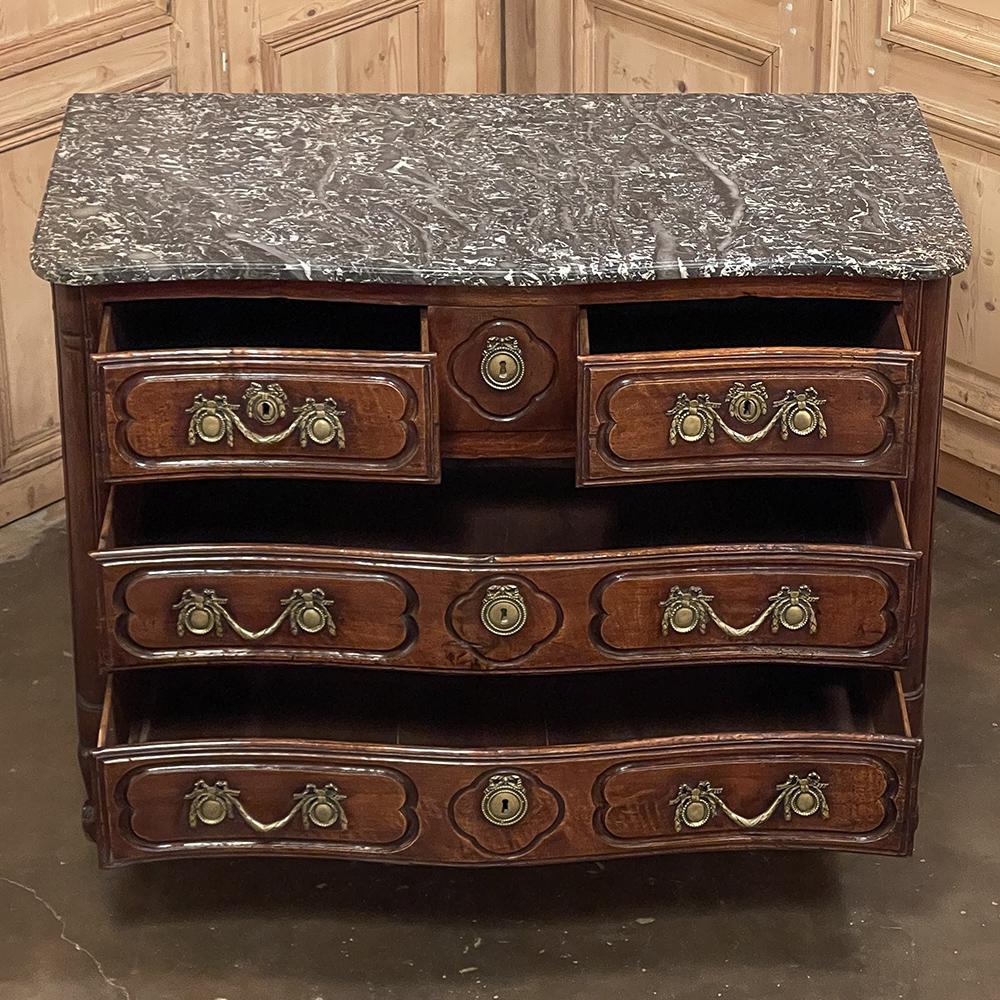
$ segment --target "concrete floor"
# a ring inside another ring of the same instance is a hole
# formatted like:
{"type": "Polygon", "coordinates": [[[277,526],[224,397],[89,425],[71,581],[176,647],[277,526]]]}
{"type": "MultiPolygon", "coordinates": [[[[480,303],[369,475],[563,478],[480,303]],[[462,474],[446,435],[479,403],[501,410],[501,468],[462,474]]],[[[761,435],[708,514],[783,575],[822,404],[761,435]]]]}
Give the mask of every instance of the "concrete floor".
{"type": "Polygon", "coordinates": [[[359,998],[530,1000],[693,998],[825,1000],[995,1000],[1000,997],[1000,652],[1000,520],[945,496],[939,507],[927,743],[922,782],[922,820],[912,860],[814,854],[694,855],[522,870],[440,871],[337,862],[177,861],[111,872],[97,871],[93,846],[80,834],[63,526],[58,506],[0,530],[0,999],[9,1000],[348,1000],[359,998]]]}

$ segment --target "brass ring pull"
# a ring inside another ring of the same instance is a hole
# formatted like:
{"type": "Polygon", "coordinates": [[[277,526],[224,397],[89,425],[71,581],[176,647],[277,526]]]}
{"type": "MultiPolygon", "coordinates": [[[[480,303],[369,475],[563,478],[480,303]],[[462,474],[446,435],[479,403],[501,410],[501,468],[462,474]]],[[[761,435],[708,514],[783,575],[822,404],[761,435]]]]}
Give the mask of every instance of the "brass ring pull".
{"type": "Polygon", "coordinates": [[[675,797],[668,802],[675,807],[674,828],[678,833],[685,827],[697,830],[720,812],[738,826],[745,829],[754,829],[769,820],[780,807],[787,822],[793,816],[808,817],[819,813],[825,819],[829,817],[829,807],[823,790],[828,786],[816,772],[809,772],[804,779],[791,773],[786,781],[776,786],[777,796],[763,812],[753,817],[744,817],[734,812],[722,799],[722,787],[714,788],[706,779],[693,787],[687,784],[681,784],[675,797]]]}
{"type": "Polygon", "coordinates": [[[212,588],[201,591],[185,589],[176,605],[171,606],[178,611],[176,627],[179,635],[190,634],[198,637],[212,633],[222,637],[226,625],[244,640],[253,641],[273,635],[287,619],[293,636],[302,632],[314,634],[325,630],[334,637],[337,632],[330,608],[336,602],[325,597],[325,592],[318,588],[306,591],[296,587],[289,597],[281,600],[282,611],[270,625],[257,631],[246,629],[235,620],[226,608],[229,599],[219,595],[212,588]]]}
{"type": "Polygon", "coordinates": [[[527,621],[527,607],[517,585],[496,585],[488,587],[482,603],[481,620],[488,631],[499,636],[508,636],[520,631],[527,621]]]}
{"type": "Polygon", "coordinates": [[[673,633],[686,634],[696,630],[703,635],[710,620],[723,632],[733,638],[741,638],[754,632],[769,618],[771,632],[776,633],[782,628],[792,631],[808,628],[809,634],[815,634],[818,627],[816,610],[813,606],[819,599],[807,585],[801,584],[797,587],[782,586],[777,593],[771,596],[768,604],[752,622],[742,627],[731,626],[719,617],[711,605],[715,595],[706,594],[698,585],[687,588],[672,586],[667,599],[659,604],[662,609],[661,630],[664,637],[673,633]]]}
{"type": "MultiPolygon", "coordinates": [[[[191,414],[188,429],[188,443],[192,446],[199,442],[216,443],[224,439],[231,449],[237,431],[250,442],[262,445],[278,444],[297,432],[301,448],[311,443],[318,445],[334,444],[340,449],[345,448],[346,438],[341,418],[345,414],[331,397],[318,401],[310,397],[292,410],[294,418],[284,429],[270,433],[259,433],[248,427],[239,414],[240,404],[230,402],[226,394],[219,394],[209,399],[200,393],[194,397],[192,405],[183,412],[191,414]]],[[[242,395],[248,417],[266,426],[272,425],[287,414],[288,393],[276,382],[265,386],[253,381],[242,395]]]]}
{"type": "MultiPolygon", "coordinates": [[[[717,428],[737,444],[753,444],[764,438],[777,426],[782,440],[788,440],[789,434],[806,437],[816,431],[821,439],[827,437],[827,426],[822,410],[827,401],[820,398],[813,387],[800,390],[788,389],[783,397],[772,404],[775,411],[764,426],[751,433],[742,433],[729,426],[720,414],[723,403],[713,401],[708,393],[698,393],[693,400],[685,393],[679,393],[672,408],[665,412],[671,419],[668,442],[674,447],[679,440],[692,443],[706,439],[714,444],[717,428]]],[[[767,410],[768,394],[763,382],[754,382],[748,388],[744,382],[735,382],[728,391],[724,401],[730,417],[748,424],[754,423],[765,417],[767,410]]]]}
{"type": "Polygon", "coordinates": [[[256,833],[270,833],[284,828],[296,815],[300,815],[305,830],[311,827],[347,829],[348,823],[343,803],[347,797],[333,784],[327,784],[321,788],[311,783],[293,795],[294,805],[284,817],[268,823],[257,820],[246,809],[240,800],[241,791],[229,787],[227,781],[218,781],[210,785],[199,778],[184,799],[188,804],[188,824],[195,829],[199,823],[210,826],[215,826],[237,815],[256,833]]]}
{"type": "Polygon", "coordinates": [[[518,385],[523,379],[525,372],[524,360],[520,346],[516,338],[511,336],[488,337],[483,353],[480,368],[482,378],[491,388],[503,391],[511,389],[518,385]]]}

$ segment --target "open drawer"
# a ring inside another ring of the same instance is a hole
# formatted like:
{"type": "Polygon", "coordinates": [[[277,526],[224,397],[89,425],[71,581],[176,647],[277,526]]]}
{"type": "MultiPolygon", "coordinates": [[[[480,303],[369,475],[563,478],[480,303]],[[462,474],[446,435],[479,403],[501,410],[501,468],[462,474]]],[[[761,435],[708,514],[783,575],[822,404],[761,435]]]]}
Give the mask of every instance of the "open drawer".
{"type": "Polygon", "coordinates": [[[587,492],[573,488],[571,468],[521,468],[507,477],[464,465],[448,468],[441,487],[243,479],[218,490],[212,482],[165,482],[114,486],[96,559],[101,565],[109,667],[264,658],[286,662],[352,663],[433,670],[555,671],[718,660],[763,661],[775,658],[894,666],[905,662],[919,554],[911,550],[893,483],[858,480],[749,480],[634,486],[587,492]],[[312,517],[312,513],[349,510],[350,517],[312,517]],[[406,511],[406,517],[384,517],[386,511],[406,511]]]}
{"type": "Polygon", "coordinates": [[[105,309],[100,352],[92,357],[100,409],[97,420],[109,480],[124,481],[154,477],[259,474],[437,482],[440,476],[438,410],[433,354],[426,352],[420,310],[293,300],[179,299],[171,300],[114,303],[105,309]]]}
{"type": "Polygon", "coordinates": [[[898,855],[911,851],[920,742],[911,738],[897,675],[819,667],[798,671],[774,665],[757,670],[689,668],[630,676],[628,683],[607,674],[573,678],[461,678],[249,667],[237,686],[223,669],[111,675],[98,748],[94,753],[102,859],[105,865],[181,855],[254,854],[318,855],[460,864],[565,860],[678,850],[818,846],[898,855]]]}
{"type": "Polygon", "coordinates": [[[911,348],[898,305],[830,300],[723,300],[592,307],[582,328],[578,428],[578,480],[581,485],[737,475],[817,475],[903,477],[909,472],[914,444],[919,357],[911,348]],[[738,346],[747,326],[753,327],[752,348],[738,346]]]}

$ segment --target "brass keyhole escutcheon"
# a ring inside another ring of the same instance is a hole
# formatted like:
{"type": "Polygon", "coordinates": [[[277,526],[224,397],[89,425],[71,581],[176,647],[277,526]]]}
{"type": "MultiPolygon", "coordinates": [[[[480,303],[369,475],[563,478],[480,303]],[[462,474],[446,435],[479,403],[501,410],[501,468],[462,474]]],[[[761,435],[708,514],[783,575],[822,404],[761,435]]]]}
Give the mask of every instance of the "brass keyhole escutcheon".
{"type": "Polygon", "coordinates": [[[512,389],[522,381],[525,371],[524,360],[517,338],[509,336],[502,337],[488,337],[484,351],[480,368],[483,380],[492,388],[502,391],[512,389]]]}
{"type": "Polygon", "coordinates": [[[765,415],[767,408],[768,395],[764,384],[760,382],[754,382],[748,387],[744,382],[736,382],[730,387],[726,398],[729,408],[729,414],[744,424],[750,424],[758,421],[765,415]]]}
{"type": "Polygon", "coordinates": [[[527,607],[518,587],[514,585],[495,585],[487,588],[481,610],[481,621],[488,631],[499,636],[511,635],[519,631],[527,621],[527,607]]]}
{"type": "Polygon", "coordinates": [[[244,400],[248,413],[255,421],[268,426],[273,424],[280,418],[284,417],[287,411],[288,395],[279,383],[269,383],[266,387],[257,382],[252,382],[244,393],[244,400]]]}
{"type": "Polygon", "coordinates": [[[485,817],[489,822],[497,826],[510,826],[516,824],[526,815],[529,805],[522,778],[514,774],[498,774],[490,778],[485,789],[482,802],[482,810],[485,817]]]}

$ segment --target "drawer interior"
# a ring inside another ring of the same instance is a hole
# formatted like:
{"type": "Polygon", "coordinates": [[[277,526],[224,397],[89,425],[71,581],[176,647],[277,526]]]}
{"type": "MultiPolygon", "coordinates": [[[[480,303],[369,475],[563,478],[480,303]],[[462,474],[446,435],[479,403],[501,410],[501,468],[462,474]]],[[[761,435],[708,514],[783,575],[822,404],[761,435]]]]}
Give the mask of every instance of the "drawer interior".
{"type": "Polygon", "coordinates": [[[232,668],[186,668],[169,671],[137,671],[115,674],[110,682],[101,746],[231,739],[295,739],[384,746],[452,749],[549,747],[619,743],[705,734],[821,733],[910,736],[899,679],[895,673],[826,667],[796,668],[775,664],[757,667],[691,666],[656,672],[637,671],[627,676],[592,675],[568,677],[439,676],[354,670],[317,670],[306,667],[257,666],[241,668],[239,685],[233,682],[232,668]]]}
{"type": "Polygon", "coordinates": [[[818,348],[823,347],[910,349],[897,304],[891,302],[818,298],[770,298],[745,296],[722,299],[681,300],[595,305],[587,307],[580,354],[598,355],[693,350],[713,348],[780,347],[818,348]]]}
{"type": "Polygon", "coordinates": [[[288,298],[205,297],[128,300],[110,303],[105,310],[100,348],[103,352],[232,347],[415,352],[422,351],[422,312],[420,307],[288,298]]]}
{"type": "Polygon", "coordinates": [[[245,478],[218,481],[178,480],[113,486],[99,549],[161,545],[286,543],[392,551],[509,555],[733,544],[832,544],[904,549],[910,548],[893,483],[865,480],[780,479],[707,480],[581,490],[574,486],[573,466],[562,463],[512,463],[498,469],[490,463],[458,462],[446,464],[441,485],[429,489],[423,485],[245,478]],[[339,510],[351,516],[332,516],[339,510]]]}

